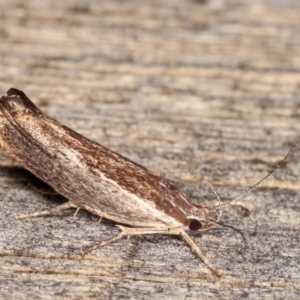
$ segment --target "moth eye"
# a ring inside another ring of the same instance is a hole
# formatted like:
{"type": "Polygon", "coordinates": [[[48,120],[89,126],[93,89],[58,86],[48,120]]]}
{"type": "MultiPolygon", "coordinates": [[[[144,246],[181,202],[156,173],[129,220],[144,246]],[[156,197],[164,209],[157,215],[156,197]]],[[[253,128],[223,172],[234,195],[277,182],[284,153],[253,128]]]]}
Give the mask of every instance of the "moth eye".
{"type": "Polygon", "coordinates": [[[197,230],[201,229],[202,225],[202,224],[199,220],[195,219],[191,219],[190,223],[189,224],[189,228],[192,230],[197,230]]]}

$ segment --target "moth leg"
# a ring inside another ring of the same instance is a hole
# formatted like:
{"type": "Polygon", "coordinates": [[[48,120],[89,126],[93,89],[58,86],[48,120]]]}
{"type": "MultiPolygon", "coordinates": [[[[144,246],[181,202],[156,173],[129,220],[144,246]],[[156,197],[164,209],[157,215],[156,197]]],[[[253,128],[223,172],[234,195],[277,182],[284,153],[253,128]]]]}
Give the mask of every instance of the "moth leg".
{"type": "Polygon", "coordinates": [[[216,275],[220,277],[221,275],[218,269],[213,266],[205,256],[204,254],[199,247],[189,235],[181,228],[131,228],[122,226],[118,226],[122,231],[122,233],[128,235],[128,236],[132,235],[149,234],[153,234],[158,233],[174,235],[181,235],[191,248],[212,272],[216,275]]]}
{"type": "Polygon", "coordinates": [[[114,242],[120,239],[124,236],[130,237],[131,235],[154,234],[160,233],[162,234],[177,235],[181,235],[190,247],[198,256],[211,271],[220,278],[221,274],[218,269],[213,266],[205,256],[199,247],[189,235],[181,228],[134,228],[122,226],[118,225],[118,227],[123,231],[105,240],[103,240],[89,247],[82,252],[82,255],[88,254],[87,253],[107,244],[114,242]]]}
{"type": "Polygon", "coordinates": [[[125,234],[129,236],[131,235],[144,234],[149,234],[158,233],[174,235],[181,235],[188,244],[190,247],[206,265],[214,274],[220,277],[221,275],[218,269],[213,266],[205,256],[204,254],[199,247],[189,235],[181,228],[131,228],[122,226],[118,226],[122,231],[125,234]]]}
{"type": "Polygon", "coordinates": [[[204,254],[199,247],[194,241],[185,231],[181,229],[180,231],[180,235],[183,237],[190,247],[200,258],[205,264],[213,273],[219,277],[221,277],[221,274],[218,269],[213,266],[205,256],[204,254]]]}
{"type": "Polygon", "coordinates": [[[73,216],[74,217],[76,217],[77,213],[79,212],[80,208],[78,207],[75,212],[73,216]]]}
{"type": "Polygon", "coordinates": [[[65,209],[77,207],[75,205],[70,202],[67,202],[62,204],[51,208],[46,209],[42,211],[36,212],[33,213],[20,215],[15,217],[15,219],[22,219],[31,217],[35,217],[42,216],[54,213],[65,209]]]}
{"type": "Polygon", "coordinates": [[[114,235],[109,238],[98,242],[99,243],[94,244],[91,246],[85,249],[85,250],[81,252],[81,255],[84,256],[88,253],[107,244],[112,243],[120,239],[124,236],[127,235],[122,231],[114,235]]]}
{"type": "MultiPolygon", "coordinates": [[[[82,251],[81,254],[83,256],[90,252],[94,250],[110,243],[112,243],[120,239],[125,236],[129,239],[130,235],[150,234],[162,232],[162,231],[158,229],[148,228],[133,228],[117,225],[121,230],[119,233],[114,235],[107,239],[99,241],[100,242],[96,243],[82,251]]],[[[166,230],[169,230],[167,228],[163,228],[163,232],[164,234],[166,230]]]]}

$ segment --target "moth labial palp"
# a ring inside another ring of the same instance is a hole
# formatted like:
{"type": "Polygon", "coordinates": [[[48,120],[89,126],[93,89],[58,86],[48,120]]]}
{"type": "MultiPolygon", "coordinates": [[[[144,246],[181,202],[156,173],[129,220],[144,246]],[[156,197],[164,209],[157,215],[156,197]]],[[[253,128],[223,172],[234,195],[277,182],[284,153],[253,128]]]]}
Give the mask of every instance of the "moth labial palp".
{"type": "MultiPolygon", "coordinates": [[[[57,192],[67,198],[68,202],[43,211],[19,216],[17,219],[40,216],[70,208],[76,208],[75,216],[79,209],[84,209],[102,218],[108,219],[123,225],[117,225],[121,232],[86,249],[83,254],[126,236],[146,234],[158,234],[180,235],[213,273],[220,277],[220,271],[211,264],[191,237],[186,231],[205,231],[220,222],[222,207],[230,202],[222,203],[214,190],[217,200],[207,204],[194,204],[185,193],[169,182],[140,165],[81,135],[45,114],[34,105],[22,91],[12,88],[0,99],[0,147],[24,166],[28,170],[47,183],[57,192]]],[[[274,172],[287,158],[299,142],[299,140],[278,166],[260,181],[241,195],[244,196],[274,172]]]]}

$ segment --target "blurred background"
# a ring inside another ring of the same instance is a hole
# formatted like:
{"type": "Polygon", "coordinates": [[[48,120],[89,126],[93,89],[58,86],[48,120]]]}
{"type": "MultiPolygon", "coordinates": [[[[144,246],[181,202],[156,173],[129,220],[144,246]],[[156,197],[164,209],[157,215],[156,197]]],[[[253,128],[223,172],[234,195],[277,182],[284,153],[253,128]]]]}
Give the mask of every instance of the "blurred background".
{"type": "MultiPolygon", "coordinates": [[[[73,129],[172,180],[196,201],[203,195],[207,200],[215,197],[205,184],[206,179],[224,199],[232,199],[265,175],[288,151],[299,134],[300,98],[300,2],[296,0],[185,0],[128,0],[40,1],[0,0],[0,96],[12,87],[23,90],[31,100],[45,112],[73,129]]],[[[69,276],[48,277],[42,272],[58,274],[63,271],[46,257],[46,253],[71,253],[88,235],[92,241],[114,227],[89,223],[93,228],[85,228],[90,216],[86,214],[73,218],[44,218],[23,223],[13,221],[9,227],[6,217],[45,208],[50,202],[37,195],[26,186],[26,176],[12,170],[17,164],[0,152],[2,202],[1,245],[6,268],[2,276],[10,279],[10,284],[3,286],[2,298],[17,292],[24,297],[33,294],[30,283],[34,286],[38,277],[28,277],[33,270],[41,277],[49,295],[92,297],[103,291],[103,296],[139,298],[159,293],[161,299],[208,298],[220,296],[220,288],[230,298],[268,293],[291,299],[295,297],[299,282],[299,230],[299,149],[282,170],[261,185],[261,189],[248,196],[245,206],[228,208],[223,219],[230,224],[241,227],[251,238],[248,252],[241,257],[237,252],[241,246],[232,232],[214,231],[203,235],[199,241],[214,264],[229,272],[219,286],[201,264],[180,241],[162,237],[153,245],[153,237],[136,239],[135,250],[121,245],[109,248],[106,257],[122,256],[127,262],[113,260],[93,261],[82,269],[82,261],[64,267],[68,272],[69,276]],[[36,258],[13,258],[15,249],[42,256],[44,261],[38,265],[36,258]],[[248,288],[253,281],[265,282],[252,289],[248,288]],[[33,237],[43,226],[48,232],[33,237]],[[51,248],[58,236],[62,237],[55,249],[51,248]],[[26,274],[22,278],[16,276],[15,269],[26,274]],[[90,284],[90,275],[94,277],[97,284],[90,284]],[[150,263],[143,272],[142,263],[150,263]],[[70,287],[79,294],[69,294],[70,287]],[[75,273],[83,276],[74,280],[75,273]],[[63,226],[76,226],[72,230],[63,226]],[[83,291],[88,287],[92,292],[83,291]],[[14,233],[20,237],[13,239],[14,233]]],[[[43,297],[37,287],[34,291],[39,299],[43,297]]]]}
{"type": "MultiPolygon", "coordinates": [[[[300,105],[297,99],[300,87],[300,42],[299,1],[281,1],[255,0],[250,2],[237,0],[139,1],[80,1],[70,0],[57,3],[50,1],[0,1],[0,88],[3,95],[11,86],[21,89],[40,107],[48,113],[94,139],[125,153],[140,151],[139,158],[150,167],[156,168],[159,164],[143,161],[143,156],[147,156],[149,148],[152,156],[161,156],[158,148],[171,146],[171,150],[163,148],[164,153],[180,151],[181,146],[186,149],[235,154],[242,147],[245,155],[265,142],[263,147],[277,148],[276,139],[281,146],[294,133],[287,132],[279,123],[299,116],[300,105]],[[139,144],[138,149],[133,149],[132,144],[139,144]]],[[[289,126],[293,126],[293,120],[289,120],[289,126]]]]}

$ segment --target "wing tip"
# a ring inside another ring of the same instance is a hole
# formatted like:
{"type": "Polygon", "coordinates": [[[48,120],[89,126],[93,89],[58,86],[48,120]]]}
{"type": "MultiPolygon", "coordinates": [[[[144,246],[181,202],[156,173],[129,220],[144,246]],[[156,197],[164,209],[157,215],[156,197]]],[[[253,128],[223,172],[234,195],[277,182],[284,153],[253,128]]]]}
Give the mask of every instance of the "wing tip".
{"type": "Polygon", "coordinates": [[[6,92],[7,94],[7,96],[20,96],[22,98],[27,98],[27,97],[24,92],[15,88],[11,88],[6,92]]]}
{"type": "Polygon", "coordinates": [[[2,97],[1,100],[0,105],[4,105],[5,106],[9,109],[16,110],[28,109],[38,114],[39,110],[26,95],[24,92],[15,88],[10,88],[6,93],[7,95],[2,97]]]}

